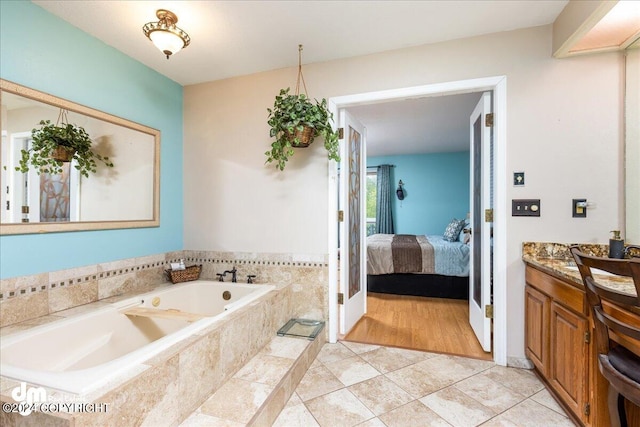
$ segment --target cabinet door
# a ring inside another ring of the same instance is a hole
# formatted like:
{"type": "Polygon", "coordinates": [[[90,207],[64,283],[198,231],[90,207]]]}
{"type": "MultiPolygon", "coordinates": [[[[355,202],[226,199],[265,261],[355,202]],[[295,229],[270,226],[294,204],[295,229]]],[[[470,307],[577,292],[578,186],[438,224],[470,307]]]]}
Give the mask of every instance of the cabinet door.
{"type": "Polygon", "coordinates": [[[589,346],[587,342],[586,332],[588,331],[588,323],[586,318],[575,313],[554,302],[551,302],[550,319],[550,332],[551,346],[549,372],[549,380],[550,384],[575,415],[587,423],[587,413],[589,372],[588,357],[589,346]]]}
{"type": "Polygon", "coordinates": [[[525,326],[526,334],[525,338],[526,350],[526,354],[532,361],[541,374],[546,377],[549,361],[549,314],[550,298],[530,286],[527,286],[525,296],[525,326]]]}

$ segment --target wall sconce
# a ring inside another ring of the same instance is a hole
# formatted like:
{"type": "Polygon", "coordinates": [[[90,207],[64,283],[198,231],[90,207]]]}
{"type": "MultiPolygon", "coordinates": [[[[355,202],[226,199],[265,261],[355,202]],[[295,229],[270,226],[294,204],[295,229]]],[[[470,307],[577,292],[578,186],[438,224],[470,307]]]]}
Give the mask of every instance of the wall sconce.
{"type": "Polygon", "coordinates": [[[149,22],[143,26],[143,32],[154,44],[159,49],[165,54],[167,59],[173,54],[188,46],[190,42],[190,38],[187,33],[175,25],[178,21],[177,15],[167,10],[160,9],[155,13],[159,21],[155,22],[149,22]]]}
{"type": "Polygon", "coordinates": [[[401,179],[398,184],[398,187],[396,191],[397,198],[401,201],[405,198],[405,196],[403,186],[404,184],[401,179]]]}

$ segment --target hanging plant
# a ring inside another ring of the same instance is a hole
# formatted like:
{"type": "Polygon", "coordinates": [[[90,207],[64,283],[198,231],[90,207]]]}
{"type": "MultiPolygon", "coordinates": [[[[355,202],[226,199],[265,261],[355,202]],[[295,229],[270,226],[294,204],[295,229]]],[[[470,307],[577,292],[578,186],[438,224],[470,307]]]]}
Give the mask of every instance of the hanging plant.
{"type": "Polygon", "coordinates": [[[30,167],[34,167],[37,173],[61,174],[63,163],[74,160],[74,167],[84,176],[88,178],[90,173],[95,173],[97,169],[97,160],[109,168],[115,166],[108,158],[91,150],[92,141],[85,129],[67,122],[65,110],[61,110],[58,121],[55,125],[49,120],[40,120],[41,127],[32,129],[32,144],[30,150],[21,150],[21,159],[16,170],[25,173],[29,171],[30,167]]]}
{"type": "Polygon", "coordinates": [[[276,162],[276,168],[282,171],[288,160],[294,153],[294,147],[307,147],[320,135],[324,140],[324,145],[328,153],[328,158],[340,162],[339,151],[338,132],[334,130],[331,125],[333,114],[328,110],[326,99],[312,101],[306,96],[306,85],[302,76],[301,57],[302,45],[299,45],[299,62],[298,77],[295,94],[289,94],[290,88],[281,89],[275,100],[273,109],[268,108],[268,123],[270,127],[270,137],[275,138],[270,150],[265,153],[267,157],[266,163],[276,162]],[[305,93],[298,93],[301,79],[304,85],[305,93]]]}

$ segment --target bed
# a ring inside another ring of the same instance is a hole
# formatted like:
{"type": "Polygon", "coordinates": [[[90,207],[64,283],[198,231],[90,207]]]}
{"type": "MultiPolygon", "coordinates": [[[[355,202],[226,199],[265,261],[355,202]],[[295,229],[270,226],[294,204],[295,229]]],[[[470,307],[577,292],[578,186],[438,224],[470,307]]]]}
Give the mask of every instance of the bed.
{"type": "Polygon", "coordinates": [[[367,290],[371,292],[459,299],[468,299],[470,248],[461,232],[461,237],[452,242],[439,235],[419,235],[375,234],[367,237],[367,290]]]}

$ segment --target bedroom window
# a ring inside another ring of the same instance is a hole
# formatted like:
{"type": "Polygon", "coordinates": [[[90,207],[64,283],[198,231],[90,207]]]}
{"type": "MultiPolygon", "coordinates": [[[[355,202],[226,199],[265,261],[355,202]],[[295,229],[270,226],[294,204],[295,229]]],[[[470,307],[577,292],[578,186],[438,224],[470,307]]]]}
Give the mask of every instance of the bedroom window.
{"type": "Polygon", "coordinates": [[[376,224],[376,213],[377,191],[377,170],[374,168],[367,170],[366,181],[366,232],[367,236],[375,234],[376,224]]]}

